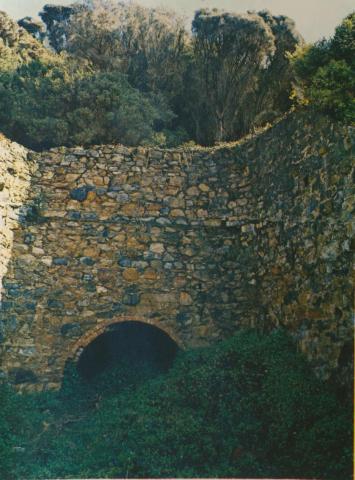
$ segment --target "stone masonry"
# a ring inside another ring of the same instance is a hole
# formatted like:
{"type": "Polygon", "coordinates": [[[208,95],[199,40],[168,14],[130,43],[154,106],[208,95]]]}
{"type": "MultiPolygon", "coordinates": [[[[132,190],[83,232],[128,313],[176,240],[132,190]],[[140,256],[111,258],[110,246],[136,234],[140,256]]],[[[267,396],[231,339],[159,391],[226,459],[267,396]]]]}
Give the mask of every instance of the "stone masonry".
{"type": "Polygon", "coordinates": [[[353,211],[352,170],[352,130],[322,118],[299,114],[290,116],[272,128],[239,143],[211,149],[169,150],[115,146],[67,149],[61,148],[35,154],[4,139],[0,141],[0,273],[2,288],[0,315],[0,374],[24,390],[39,390],[59,387],[66,362],[78,356],[84,347],[114,323],[131,320],[149,323],[165,331],[183,348],[207,344],[230,335],[239,329],[252,327],[264,332],[276,327],[286,327],[312,362],[317,372],[326,378],[336,367],[342,348],[352,339],[351,220],[353,211]]]}

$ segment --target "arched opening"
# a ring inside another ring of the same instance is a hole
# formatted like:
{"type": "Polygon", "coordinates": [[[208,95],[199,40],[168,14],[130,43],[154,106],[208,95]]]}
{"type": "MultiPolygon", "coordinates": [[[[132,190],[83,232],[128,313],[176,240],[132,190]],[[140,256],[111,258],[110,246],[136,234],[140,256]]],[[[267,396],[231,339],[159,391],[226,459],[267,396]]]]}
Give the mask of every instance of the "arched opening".
{"type": "Polygon", "coordinates": [[[111,325],[83,349],[77,362],[77,369],[81,378],[89,381],[94,379],[99,375],[113,369],[120,369],[127,374],[128,370],[134,374],[138,372],[162,373],[168,370],[171,366],[178,351],[178,347],[176,343],[170,336],[160,329],[154,326],[138,321],[126,321],[111,325]]]}

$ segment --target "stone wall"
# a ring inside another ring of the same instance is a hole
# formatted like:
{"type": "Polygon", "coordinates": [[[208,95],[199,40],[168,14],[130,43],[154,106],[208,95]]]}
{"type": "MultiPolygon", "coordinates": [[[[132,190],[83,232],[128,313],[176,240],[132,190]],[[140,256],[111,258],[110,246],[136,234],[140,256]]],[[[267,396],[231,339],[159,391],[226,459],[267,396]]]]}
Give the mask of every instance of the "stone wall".
{"type": "Polygon", "coordinates": [[[253,170],[250,175],[257,179],[251,192],[258,199],[257,213],[263,225],[257,234],[257,252],[261,259],[262,270],[258,268],[258,287],[260,302],[263,306],[267,325],[283,326],[294,335],[302,351],[311,359],[318,375],[327,377],[332,369],[336,368],[342,352],[352,350],[353,334],[353,283],[352,279],[354,226],[354,129],[333,124],[325,117],[292,116],[253,141],[247,151],[253,170]]]}
{"type": "MultiPolygon", "coordinates": [[[[2,277],[5,275],[8,269],[8,265],[12,257],[14,233],[18,227],[20,214],[24,203],[28,195],[31,178],[31,163],[27,159],[27,150],[19,145],[9,141],[0,135],[0,286],[2,277]]],[[[0,338],[2,338],[4,325],[0,323],[0,338]]],[[[2,292],[0,288],[0,301],[2,292]]]]}
{"type": "Polygon", "coordinates": [[[322,118],[313,119],[299,115],[289,117],[271,129],[239,144],[210,149],[183,151],[105,146],[89,149],[58,149],[38,154],[29,153],[27,161],[23,161],[24,149],[5,143],[5,150],[18,149],[19,168],[12,169],[13,156],[3,155],[0,184],[4,184],[2,214],[8,224],[0,244],[11,262],[6,262],[0,318],[2,372],[21,388],[53,388],[59,385],[65,363],[113,323],[128,320],[147,322],[165,330],[182,348],[205,344],[245,327],[256,327],[263,331],[279,326],[286,326],[310,358],[320,374],[327,375],[337,364],[341,350],[351,336],[351,305],[352,289],[350,277],[351,164],[351,132],[322,118]],[[11,242],[3,239],[13,235],[11,242]],[[18,211],[16,220],[11,212],[18,211]]]}

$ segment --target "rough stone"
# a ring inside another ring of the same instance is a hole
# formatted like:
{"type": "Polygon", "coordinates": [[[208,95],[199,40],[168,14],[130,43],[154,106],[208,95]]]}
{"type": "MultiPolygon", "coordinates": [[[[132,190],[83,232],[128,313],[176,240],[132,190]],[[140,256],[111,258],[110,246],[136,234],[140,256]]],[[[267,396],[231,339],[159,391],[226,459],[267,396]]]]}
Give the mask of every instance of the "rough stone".
{"type": "Polygon", "coordinates": [[[150,247],[151,252],[155,253],[156,254],[163,254],[165,250],[165,248],[163,244],[161,243],[152,243],[150,247]]]}
{"type": "Polygon", "coordinates": [[[82,202],[86,200],[89,192],[90,192],[91,188],[87,186],[83,186],[85,187],[76,188],[70,191],[70,197],[74,200],[79,201],[77,202],[82,202]]]}
{"type": "Polygon", "coordinates": [[[126,281],[130,282],[134,282],[138,280],[139,276],[139,275],[138,271],[134,268],[127,268],[123,273],[123,277],[126,281]]]}
{"type": "Polygon", "coordinates": [[[193,301],[189,293],[185,292],[181,292],[180,295],[180,304],[183,305],[188,306],[193,304],[193,301]]]}
{"type": "Polygon", "coordinates": [[[189,196],[198,196],[200,192],[199,193],[199,189],[195,186],[193,186],[191,187],[186,190],[186,194],[189,196]]]}
{"type": "Polygon", "coordinates": [[[226,337],[240,328],[256,327],[261,320],[264,328],[285,327],[322,376],[329,375],[336,367],[342,349],[352,335],[351,225],[352,215],[352,131],[325,118],[296,114],[288,117],[269,130],[234,145],[185,152],[144,148],[138,150],[120,146],[94,147],[87,151],[72,148],[34,154],[7,140],[0,140],[0,357],[1,371],[16,383],[19,389],[57,388],[66,363],[113,323],[130,320],[147,322],[164,330],[184,348],[226,337]],[[35,376],[15,374],[16,367],[35,372],[35,376]]]}

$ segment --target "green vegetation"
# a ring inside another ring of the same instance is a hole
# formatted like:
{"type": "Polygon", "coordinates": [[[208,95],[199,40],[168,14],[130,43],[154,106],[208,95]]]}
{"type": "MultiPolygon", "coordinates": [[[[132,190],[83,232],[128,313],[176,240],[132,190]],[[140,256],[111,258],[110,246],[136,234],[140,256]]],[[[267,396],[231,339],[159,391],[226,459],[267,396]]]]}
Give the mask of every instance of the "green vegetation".
{"type": "MultiPolygon", "coordinates": [[[[189,141],[206,145],[237,139],[283,114],[291,107],[290,93],[293,87],[298,103],[322,111],[347,124],[354,123],[355,14],[350,14],[337,29],[333,38],[305,47],[291,19],[264,11],[239,15],[221,12],[216,9],[196,11],[191,33],[186,32],[183,20],[172,12],[142,7],[134,3],[91,1],[66,7],[46,5],[41,15],[44,24],[25,17],[17,24],[0,11],[0,130],[9,137],[33,149],[118,142],[130,145],[147,144],[173,146],[189,141]]],[[[172,369],[164,374],[145,364],[134,365],[123,363],[88,382],[79,378],[75,370],[69,367],[62,391],[18,396],[7,385],[0,385],[0,479],[66,477],[190,477],[284,476],[315,477],[327,480],[351,479],[351,396],[341,396],[335,387],[318,380],[288,338],[280,333],[262,336],[250,331],[208,348],[180,353],[172,369]]]]}
{"type": "MultiPolygon", "coordinates": [[[[187,32],[182,19],[172,12],[142,7],[134,3],[106,2],[94,0],[66,7],[46,5],[41,15],[44,24],[25,17],[17,24],[0,11],[0,132],[32,149],[117,142],[129,145],[144,144],[174,146],[189,141],[207,145],[237,139],[283,114],[291,108],[290,95],[293,87],[298,103],[322,111],[347,124],[354,123],[355,14],[350,14],[337,29],[333,38],[305,47],[291,19],[264,11],[239,15],[221,12],[216,9],[196,11],[191,33],[187,32]]],[[[315,377],[307,363],[284,334],[259,335],[248,331],[211,347],[180,353],[171,371],[163,374],[148,364],[120,364],[89,382],[80,379],[73,368],[69,367],[62,391],[18,396],[6,385],[0,385],[0,478],[5,480],[68,477],[191,477],[284,476],[315,477],[327,480],[351,479],[351,396],[340,396],[334,385],[323,383],[315,377]]]]}
{"type": "Polygon", "coordinates": [[[13,392],[9,386],[0,384],[0,478],[7,480],[7,479],[14,478],[14,472],[16,468],[16,444],[18,439],[21,438],[24,433],[22,429],[24,425],[24,413],[21,409],[23,405],[22,399],[13,392]]]}
{"type": "Polygon", "coordinates": [[[112,143],[119,140],[123,144],[134,145],[154,142],[154,124],[159,121],[162,126],[173,116],[160,99],[148,98],[130,85],[125,77],[117,72],[109,73],[91,73],[85,68],[80,69],[66,58],[56,58],[49,61],[34,61],[17,68],[16,71],[0,74],[0,121],[4,134],[34,149],[49,148],[60,145],[72,146],[85,144],[112,143]]]}
{"type": "Polygon", "coordinates": [[[292,57],[294,66],[299,82],[299,89],[295,94],[301,103],[311,105],[316,109],[329,114],[344,123],[355,124],[355,11],[345,18],[341,25],[337,28],[334,36],[329,40],[323,40],[314,45],[299,49],[292,57]]]}
{"type": "Polygon", "coordinates": [[[34,60],[47,57],[50,53],[42,44],[36,40],[24,30],[19,28],[5,13],[0,11],[0,72],[11,70],[15,70],[19,66],[24,63],[28,63],[34,60]]]}
{"type": "Polygon", "coordinates": [[[318,380],[288,337],[279,332],[268,335],[260,335],[254,332],[244,332],[214,346],[181,353],[169,373],[159,374],[148,365],[118,365],[116,369],[102,374],[91,383],[80,381],[74,372],[68,374],[62,391],[14,397],[6,388],[1,391],[1,441],[0,470],[2,479],[17,479],[112,477],[277,477],[292,476],[333,480],[351,480],[351,405],[338,398],[334,389],[318,380]]]}
{"type": "Polygon", "coordinates": [[[115,142],[131,145],[147,144],[165,146],[174,146],[190,141],[205,145],[236,140],[260,127],[272,122],[292,107],[291,92],[302,105],[310,105],[346,123],[354,123],[354,14],[349,15],[337,29],[333,38],[306,47],[291,18],[273,15],[269,11],[252,12],[242,15],[206,9],[197,11],[193,20],[191,33],[186,30],[184,21],[176,13],[160,8],[145,8],[133,2],[88,0],[68,6],[45,5],[40,15],[44,23],[26,17],[15,24],[4,12],[0,12],[0,129],[12,139],[34,149],[45,149],[53,146],[115,142]]]}
{"type": "Polygon", "coordinates": [[[196,13],[192,26],[193,40],[193,58],[192,67],[194,72],[192,84],[194,99],[190,106],[195,122],[195,136],[199,142],[207,144],[240,138],[252,129],[274,119],[290,107],[289,93],[291,88],[290,66],[285,54],[288,51],[294,51],[297,45],[302,44],[302,38],[295,29],[293,21],[284,16],[276,17],[265,11],[240,15],[221,13],[217,10],[201,10],[196,13]]]}
{"type": "Polygon", "coordinates": [[[173,146],[189,141],[207,145],[236,139],[282,114],[290,108],[289,96],[292,86],[292,71],[286,52],[293,52],[302,41],[291,20],[283,16],[276,17],[265,11],[240,15],[206,10],[196,11],[191,34],[186,30],[184,20],[173,12],[160,8],[146,8],[134,3],[94,0],[67,6],[45,5],[40,14],[44,24],[26,17],[15,24],[4,12],[0,12],[0,129],[12,139],[34,149],[45,149],[51,146],[116,142],[130,145],[147,144],[173,146]]]}

